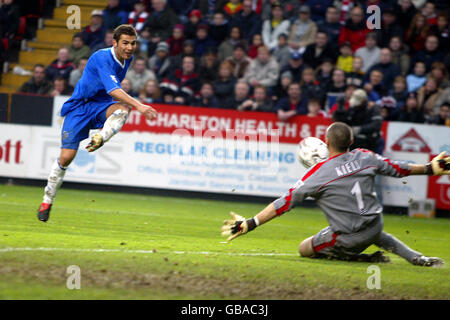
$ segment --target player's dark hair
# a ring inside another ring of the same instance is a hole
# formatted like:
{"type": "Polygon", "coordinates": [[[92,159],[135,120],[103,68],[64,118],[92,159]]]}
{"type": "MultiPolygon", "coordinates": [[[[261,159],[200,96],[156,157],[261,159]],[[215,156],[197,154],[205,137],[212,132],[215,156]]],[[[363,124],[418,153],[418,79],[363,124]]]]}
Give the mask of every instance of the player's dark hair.
{"type": "Polygon", "coordinates": [[[40,68],[46,69],[44,68],[46,67],[42,64],[38,64],[40,63],[36,64],[33,66],[33,70],[34,70],[39,67],[40,68]]]}
{"type": "Polygon", "coordinates": [[[128,24],[123,24],[114,29],[113,38],[116,42],[119,42],[121,35],[127,35],[136,37],[138,36],[136,30],[132,25],[128,24]]]}
{"type": "Polygon", "coordinates": [[[330,145],[335,151],[340,152],[344,152],[348,150],[352,142],[353,138],[353,132],[350,126],[342,122],[336,122],[328,127],[327,132],[327,138],[330,145]]]}

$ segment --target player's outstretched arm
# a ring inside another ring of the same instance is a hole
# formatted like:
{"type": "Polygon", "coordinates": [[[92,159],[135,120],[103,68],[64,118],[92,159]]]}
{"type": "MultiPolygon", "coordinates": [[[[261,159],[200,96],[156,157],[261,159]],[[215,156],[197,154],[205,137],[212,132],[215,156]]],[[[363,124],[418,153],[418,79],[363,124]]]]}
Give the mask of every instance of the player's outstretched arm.
{"type": "Polygon", "coordinates": [[[225,220],[222,227],[222,236],[228,236],[227,241],[230,241],[237,237],[255,229],[256,227],[265,223],[277,216],[276,210],[274,205],[275,204],[271,203],[264,209],[253,218],[247,219],[241,216],[231,212],[232,220],[225,220]]]}
{"type": "Polygon", "coordinates": [[[135,108],[141,113],[149,120],[155,119],[157,115],[157,111],[153,108],[149,106],[145,105],[141,103],[136,99],[127,94],[124,90],[118,88],[114,90],[109,93],[113,98],[125,104],[135,108]]]}
{"type": "Polygon", "coordinates": [[[437,156],[431,160],[431,162],[425,165],[410,164],[410,168],[411,172],[410,175],[425,175],[423,174],[430,175],[446,175],[450,174],[450,157],[445,157],[446,153],[445,151],[437,156]]]}

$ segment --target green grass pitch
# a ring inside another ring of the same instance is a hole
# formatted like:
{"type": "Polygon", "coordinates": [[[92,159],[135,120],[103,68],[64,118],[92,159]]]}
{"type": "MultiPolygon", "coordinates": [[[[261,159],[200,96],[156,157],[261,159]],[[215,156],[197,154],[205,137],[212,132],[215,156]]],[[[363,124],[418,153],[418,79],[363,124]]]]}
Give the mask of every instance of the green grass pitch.
{"type": "MultiPolygon", "coordinates": [[[[448,263],[440,268],[417,267],[392,254],[388,254],[391,259],[390,264],[378,264],[381,271],[381,289],[368,290],[366,283],[369,276],[367,270],[370,264],[362,263],[300,258],[297,253],[298,243],[328,225],[324,216],[318,209],[297,208],[246,235],[226,244],[220,234],[221,221],[228,218],[230,210],[250,218],[265,206],[260,204],[190,199],[64,189],[60,190],[48,223],[39,222],[35,215],[42,196],[43,188],[0,185],[0,299],[415,299],[450,299],[450,274],[448,266],[450,259],[450,219],[435,219],[427,220],[385,215],[385,230],[424,254],[443,258],[448,263]],[[81,271],[81,290],[70,290],[66,288],[67,266],[78,265],[81,271]]],[[[377,247],[369,247],[366,252],[377,251],[377,247]]]]}

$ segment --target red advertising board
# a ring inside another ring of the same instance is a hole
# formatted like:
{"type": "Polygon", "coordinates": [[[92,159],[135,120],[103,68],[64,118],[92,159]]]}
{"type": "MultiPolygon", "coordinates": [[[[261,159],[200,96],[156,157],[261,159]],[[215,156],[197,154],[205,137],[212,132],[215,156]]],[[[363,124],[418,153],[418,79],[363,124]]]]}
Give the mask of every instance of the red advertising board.
{"type": "MultiPolygon", "coordinates": [[[[430,176],[428,184],[428,193],[427,197],[432,198],[436,200],[436,207],[440,209],[450,210],[450,175],[444,175],[442,176],[430,176]]],[[[437,155],[430,155],[430,160],[436,156],[437,155]]]]}
{"type": "Polygon", "coordinates": [[[158,105],[156,103],[153,107],[158,110],[158,118],[151,121],[146,120],[138,111],[132,111],[126,125],[123,127],[122,131],[133,131],[172,134],[176,129],[179,134],[185,131],[192,135],[194,135],[199,132],[203,135],[206,131],[218,133],[223,137],[227,138],[231,131],[245,134],[247,136],[257,135],[265,132],[269,135],[273,136],[278,135],[279,142],[296,144],[302,139],[306,137],[312,136],[320,138],[324,140],[326,128],[331,124],[331,119],[319,117],[296,116],[285,122],[280,121],[275,113],[253,112],[243,112],[232,110],[179,106],[158,105]]]}

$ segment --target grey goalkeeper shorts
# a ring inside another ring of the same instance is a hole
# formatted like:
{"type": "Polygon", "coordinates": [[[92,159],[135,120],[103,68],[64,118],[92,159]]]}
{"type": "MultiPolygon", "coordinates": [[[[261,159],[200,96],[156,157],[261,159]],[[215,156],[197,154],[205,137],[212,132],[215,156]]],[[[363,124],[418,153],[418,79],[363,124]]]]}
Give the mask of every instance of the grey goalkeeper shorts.
{"type": "Polygon", "coordinates": [[[361,231],[349,234],[341,234],[334,232],[330,226],[323,229],[314,236],[312,240],[312,245],[315,252],[316,256],[324,256],[339,259],[346,259],[362,252],[371,245],[376,243],[383,229],[383,221],[381,215],[369,224],[361,231]]]}

